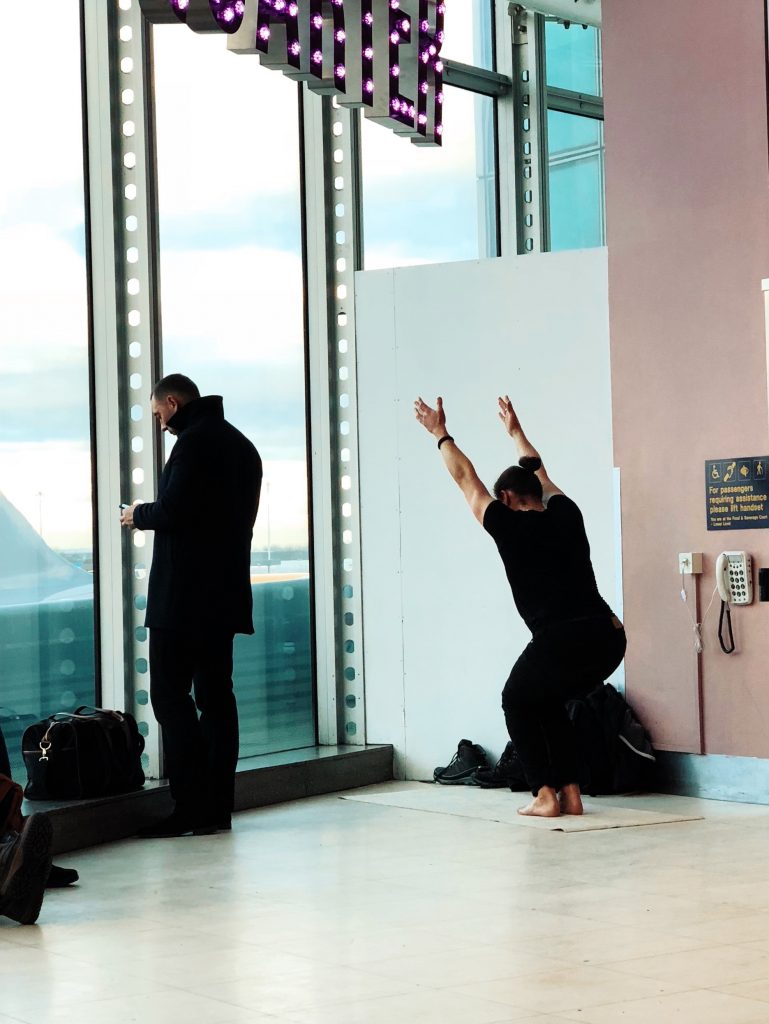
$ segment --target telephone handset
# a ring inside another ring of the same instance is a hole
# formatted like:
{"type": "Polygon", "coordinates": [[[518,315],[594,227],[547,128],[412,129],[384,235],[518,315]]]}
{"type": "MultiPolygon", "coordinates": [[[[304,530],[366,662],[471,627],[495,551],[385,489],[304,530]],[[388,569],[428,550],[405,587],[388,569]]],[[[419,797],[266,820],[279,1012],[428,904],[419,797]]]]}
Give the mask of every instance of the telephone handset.
{"type": "Polygon", "coordinates": [[[752,560],[750,555],[742,551],[730,551],[719,553],[716,564],[716,582],[720,598],[724,602],[735,605],[742,605],[751,604],[753,599],[752,572],[752,560]]]}
{"type": "Polygon", "coordinates": [[[751,604],[753,599],[752,576],[752,560],[750,555],[742,551],[732,551],[719,554],[716,564],[716,583],[721,602],[718,636],[721,649],[727,654],[733,653],[735,649],[729,604],[742,605],[751,604]],[[725,621],[728,631],[728,641],[724,639],[723,630],[725,621]]]}

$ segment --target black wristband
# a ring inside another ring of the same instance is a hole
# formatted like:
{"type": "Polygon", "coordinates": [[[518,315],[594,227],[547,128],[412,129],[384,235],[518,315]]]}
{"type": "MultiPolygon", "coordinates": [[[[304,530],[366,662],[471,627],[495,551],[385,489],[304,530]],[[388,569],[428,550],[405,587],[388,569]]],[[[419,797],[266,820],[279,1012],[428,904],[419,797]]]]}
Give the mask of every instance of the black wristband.
{"type": "Polygon", "coordinates": [[[438,440],[438,447],[439,451],[444,442],[449,441],[453,442],[454,438],[450,435],[446,434],[438,440]]]}

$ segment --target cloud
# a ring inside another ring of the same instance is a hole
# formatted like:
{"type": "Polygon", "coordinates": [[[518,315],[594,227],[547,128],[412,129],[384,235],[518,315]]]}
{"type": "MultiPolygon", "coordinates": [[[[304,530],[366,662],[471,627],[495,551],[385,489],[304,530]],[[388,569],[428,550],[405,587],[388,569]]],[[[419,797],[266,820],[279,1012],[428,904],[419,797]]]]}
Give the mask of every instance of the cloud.
{"type": "Polygon", "coordinates": [[[46,224],[39,222],[0,228],[0,335],[4,340],[0,352],[0,369],[4,373],[26,369],[30,372],[38,371],[51,356],[68,362],[76,353],[85,358],[88,337],[86,268],[84,258],[69,243],[46,224]]]}
{"type": "Polygon", "coordinates": [[[161,310],[163,330],[165,368],[177,360],[236,365],[241,368],[271,366],[291,366],[303,361],[304,332],[303,317],[303,274],[301,255],[254,246],[226,250],[161,251],[161,310]]]}
{"type": "Polygon", "coordinates": [[[229,53],[223,35],[198,35],[180,25],[162,25],[154,27],[154,64],[160,203],[165,214],[191,218],[201,212],[236,211],[254,196],[269,198],[299,187],[299,141],[298,86],[280,74],[261,67],[257,57],[229,53]]]}
{"type": "Polygon", "coordinates": [[[0,215],[13,210],[18,192],[58,187],[65,183],[82,184],[83,169],[80,46],[78,7],[76,3],[59,1],[45,4],[44,13],[36,12],[35,19],[44,21],[43,25],[35,25],[35,42],[22,41],[22,36],[7,25],[0,39],[0,93],[5,99],[3,106],[4,157],[0,164],[0,215]]]}
{"type": "Polygon", "coordinates": [[[54,548],[90,546],[92,538],[91,469],[89,443],[55,442],[38,443],[29,441],[21,445],[0,443],[0,489],[37,531],[42,525],[42,536],[54,548]]]}

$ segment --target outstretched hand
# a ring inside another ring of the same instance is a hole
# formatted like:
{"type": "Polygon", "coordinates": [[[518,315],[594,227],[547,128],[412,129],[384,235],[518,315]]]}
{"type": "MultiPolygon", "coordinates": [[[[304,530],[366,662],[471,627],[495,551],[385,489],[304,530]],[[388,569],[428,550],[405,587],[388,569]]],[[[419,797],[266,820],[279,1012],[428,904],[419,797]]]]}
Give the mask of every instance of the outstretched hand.
{"type": "Polygon", "coordinates": [[[499,410],[498,416],[504,425],[507,432],[510,436],[521,430],[520,422],[508,395],[498,398],[499,410]]]}
{"type": "Polygon", "coordinates": [[[443,401],[441,397],[436,398],[436,409],[431,408],[420,396],[414,403],[415,416],[418,421],[424,426],[427,431],[436,436],[442,436],[446,434],[446,419],[443,407],[443,401]]]}

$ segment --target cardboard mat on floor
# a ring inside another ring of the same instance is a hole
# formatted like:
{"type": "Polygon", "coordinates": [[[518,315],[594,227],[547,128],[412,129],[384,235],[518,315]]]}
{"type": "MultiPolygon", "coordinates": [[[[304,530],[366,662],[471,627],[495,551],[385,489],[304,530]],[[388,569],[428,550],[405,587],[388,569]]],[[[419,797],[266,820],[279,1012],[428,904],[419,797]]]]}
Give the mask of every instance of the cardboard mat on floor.
{"type": "Polygon", "coordinates": [[[444,786],[433,784],[400,782],[391,784],[386,788],[379,786],[343,794],[342,799],[418,811],[463,816],[546,830],[572,832],[672,823],[703,819],[699,814],[679,814],[633,807],[633,796],[620,797],[584,798],[585,815],[579,816],[564,816],[549,819],[517,815],[517,808],[525,804],[529,798],[527,793],[512,793],[506,789],[485,790],[474,786],[444,786]]]}

